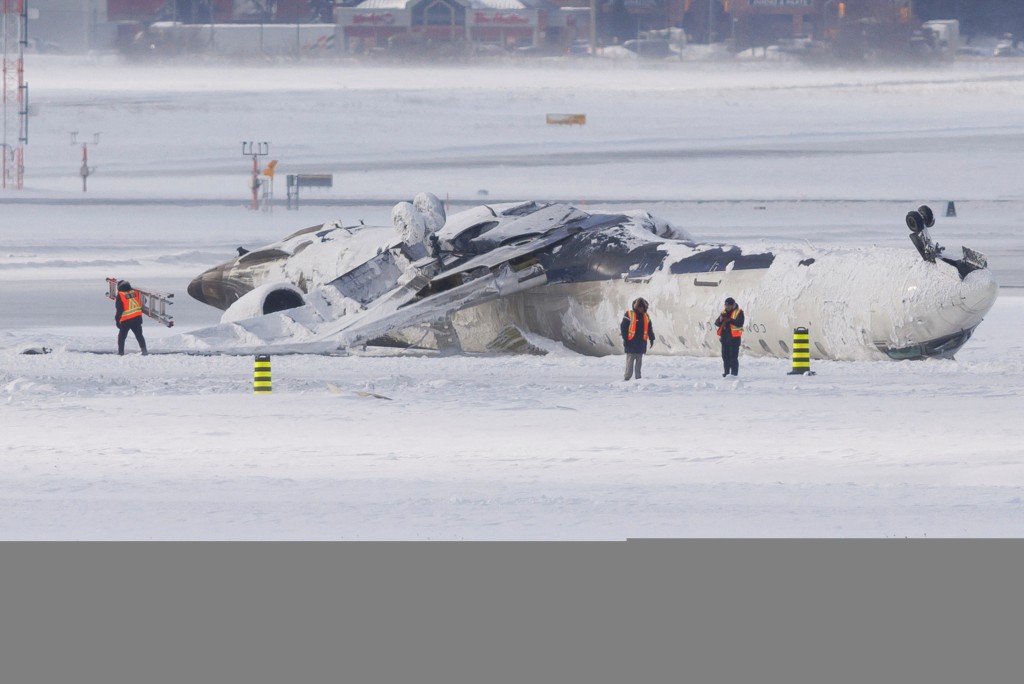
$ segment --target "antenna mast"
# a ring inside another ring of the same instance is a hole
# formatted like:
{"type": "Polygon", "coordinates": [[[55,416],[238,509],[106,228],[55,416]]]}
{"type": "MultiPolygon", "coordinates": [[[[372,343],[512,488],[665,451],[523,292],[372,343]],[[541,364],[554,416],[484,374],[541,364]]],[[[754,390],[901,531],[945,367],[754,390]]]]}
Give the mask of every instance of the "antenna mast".
{"type": "Polygon", "coordinates": [[[8,185],[21,189],[24,182],[24,147],[28,142],[28,85],[24,79],[24,51],[27,44],[27,31],[28,23],[27,0],[0,0],[0,23],[0,37],[3,54],[2,70],[3,88],[3,138],[0,154],[2,161],[0,172],[0,187],[7,189],[8,185]]]}

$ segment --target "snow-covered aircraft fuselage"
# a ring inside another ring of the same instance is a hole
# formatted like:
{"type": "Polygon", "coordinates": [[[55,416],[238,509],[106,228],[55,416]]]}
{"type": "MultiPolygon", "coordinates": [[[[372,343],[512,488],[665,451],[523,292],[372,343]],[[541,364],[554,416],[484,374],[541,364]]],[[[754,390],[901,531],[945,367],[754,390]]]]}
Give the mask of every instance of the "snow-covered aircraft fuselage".
{"type": "Polygon", "coordinates": [[[392,227],[348,226],[333,222],[302,230],[281,241],[241,255],[201,274],[188,287],[193,298],[226,311],[220,326],[183,335],[175,344],[194,349],[246,352],[254,350],[329,352],[377,342],[467,351],[541,351],[543,337],[590,356],[622,353],[618,324],[633,298],[647,298],[659,338],[653,353],[708,356],[720,352],[713,322],[728,295],[736,299],[747,315],[742,350],[752,356],[790,357],[794,328],[808,328],[812,358],[841,360],[950,357],[966,342],[993,304],[999,290],[983,257],[967,247],[961,259],[946,259],[927,233],[934,220],[926,206],[906,216],[916,250],[872,247],[816,248],[797,244],[750,251],[730,244],[696,242],[679,229],[644,212],[596,215],[567,204],[531,202],[479,206],[447,217],[437,197],[426,193],[394,207],[392,227]]]}

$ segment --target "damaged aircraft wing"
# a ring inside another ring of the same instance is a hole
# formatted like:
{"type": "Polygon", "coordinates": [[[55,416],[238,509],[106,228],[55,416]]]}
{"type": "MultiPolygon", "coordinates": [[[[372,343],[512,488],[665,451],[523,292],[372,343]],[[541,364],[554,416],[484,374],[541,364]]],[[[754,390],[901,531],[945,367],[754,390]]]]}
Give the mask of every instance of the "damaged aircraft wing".
{"type": "Polygon", "coordinates": [[[483,205],[449,216],[438,198],[425,192],[394,207],[391,227],[321,225],[304,230],[206,271],[188,285],[192,297],[225,311],[220,325],[160,341],[170,350],[236,353],[335,352],[372,343],[470,351],[537,349],[523,340],[534,335],[589,355],[622,353],[617,324],[634,297],[646,297],[659,332],[657,354],[717,355],[714,321],[726,296],[735,298],[747,314],[743,351],[754,356],[787,357],[794,327],[810,328],[812,358],[840,359],[949,357],[965,343],[994,302],[998,288],[983,256],[965,247],[963,259],[946,259],[926,231],[935,221],[926,206],[907,217],[915,250],[856,247],[817,249],[805,244],[748,250],[736,245],[693,241],[685,232],[644,212],[590,213],[568,204],[535,202],[483,205]]]}

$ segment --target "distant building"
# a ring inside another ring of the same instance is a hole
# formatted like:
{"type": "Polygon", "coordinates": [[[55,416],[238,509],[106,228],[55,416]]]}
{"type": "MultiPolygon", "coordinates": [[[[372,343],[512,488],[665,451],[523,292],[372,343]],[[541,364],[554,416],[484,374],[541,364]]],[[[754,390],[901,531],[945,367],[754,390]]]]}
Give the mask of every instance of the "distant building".
{"type": "Polygon", "coordinates": [[[332,21],[330,16],[334,6],[345,4],[339,0],[106,0],[110,21],[136,21],[147,23],[158,21],[175,21],[183,23],[234,22],[285,22],[332,21]]]}
{"type": "Polygon", "coordinates": [[[771,35],[781,38],[804,36],[819,39],[826,38],[828,31],[842,21],[854,21],[864,19],[883,22],[910,23],[912,19],[912,0],[723,0],[724,9],[737,24],[737,32],[745,37],[750,34],[771,35]]]}
{"type": "Polygon", "coordinates": [[[588,14],[563,10],[545,0],[365,0],[354,7],[336,7],[335,15],[344,51],[359,53],[375,50],[422,52],[426,50],[449,51],[455,47],[481,48],[486,46],[498,50],[533,50],[557,53],[564,52],[573,41],[587,35],[588,14]]]}
{"type": "MultiPolygon", "coordinates": [[[[394,52],[470,48],[470,52],[499,50],[561,54],[587,54],[592,20],[598,45],[626,42],[652,30],[683,29],[690,42],[730,43],[736,51],[781,43],[798,37],[826,45],[832,55],[853,59],[879,54],[896,54],[913,40],[911,34],[921,26],[913,11],[922,0],[626,0],[28,0],[35,16],[29,23],[29,38],[41,49],[81,52],[129,46],[154,23],[193,25],[235,25],[230,35],[245,39],[239,25],[316,24],[335,26],[335,35],[328,49],[356,53],[385,50],[394,52]]],[[[980,13],[973,3],[960,3],[960,14],[980,13]]],[[[249,51],[258,52],[267,47],[257,40],[249,51]]]]}
{"type": "MultiPolygon", "coordinates": [[[[610,43],[636,37],[643,31],[666,28],[683,28],[691,40],[699,43],[732,42],[738,51],[753,46],[767,45],[799,37],[822,41],[837,38],[841,23],[876,22],[884,25],[913,23],[912,0],[594,0],[593,8],[597,16],[597,32],[601,43],[610,43]]],[[[550,0],[555,6],[565,7],[590,8],[590,0],[550,0]]]]}
{"type": "Polygon", "coordinates": [[[88,51],[110,49],[115,45],[116,27],[107,20],[107,0],[29,0],[28,7],[29,11],[28,36],[31,47],[40,51],[76,53],[84,53],[88,51]]]}

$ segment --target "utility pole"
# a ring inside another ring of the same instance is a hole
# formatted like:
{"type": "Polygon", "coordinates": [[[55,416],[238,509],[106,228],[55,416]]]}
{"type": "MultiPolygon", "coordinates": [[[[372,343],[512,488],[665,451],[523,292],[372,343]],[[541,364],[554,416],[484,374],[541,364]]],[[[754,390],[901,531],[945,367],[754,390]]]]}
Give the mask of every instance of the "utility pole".
{"type": "Polygon", "coordinates": [[[714,4],[714,0],[708,0],[708,12],[707,27],[708,37],[707,42],[709,46],[712,43],[713,35],[713,22],[714,4]]]}
{"type": "MultiPolygon", "coordinates": [[[[81,144],[82,150],[82,163],[80,169],[80,173],[82,180],[82,191],[87,192],[87,177],[96,169],[88,165],[88,142],[83,142],[79,143],[77,140],[77,132],[71,132],[71,145],[81,144]]],[[[93,145],[99,144],[99,140],[100,132],[95,132],[93,138],[93,145]]]]}
{"type": "Polygon", "coordinates": [[[26,0],[0,0],[0,51],[2,55],[2,120],[0,124],[3,128],[0,167],[0,186],[7,188],[9,180],[19,189],[23,187],[24,167],[24,147],[28,142],[28,84],[24,79],[24,51],[27,44],[27,30],[29,15],[26,0]],[[17,117],[17,132],[16,143],[14,138],[15,116],[17,117]]]}
{"type": "Polygon", "coordinates": [[[251,181],[252,201],[251,209],[256,211],[259,207],[259,198],[258,191],[260,186],[258,157],[269,155],[269,143],[265,141],[264,142],[242,141],[242,152],[243,156],[251,156],[253,164],[251,181]]]}
{"type": "Polygon", "coordinates": [[[597,41],[596,20],[597,16],[596,7],[596,0],[590,0],[590,11],[589,32],[590,52],[591,56],[596,56],[597,52],[597,41]]]}

